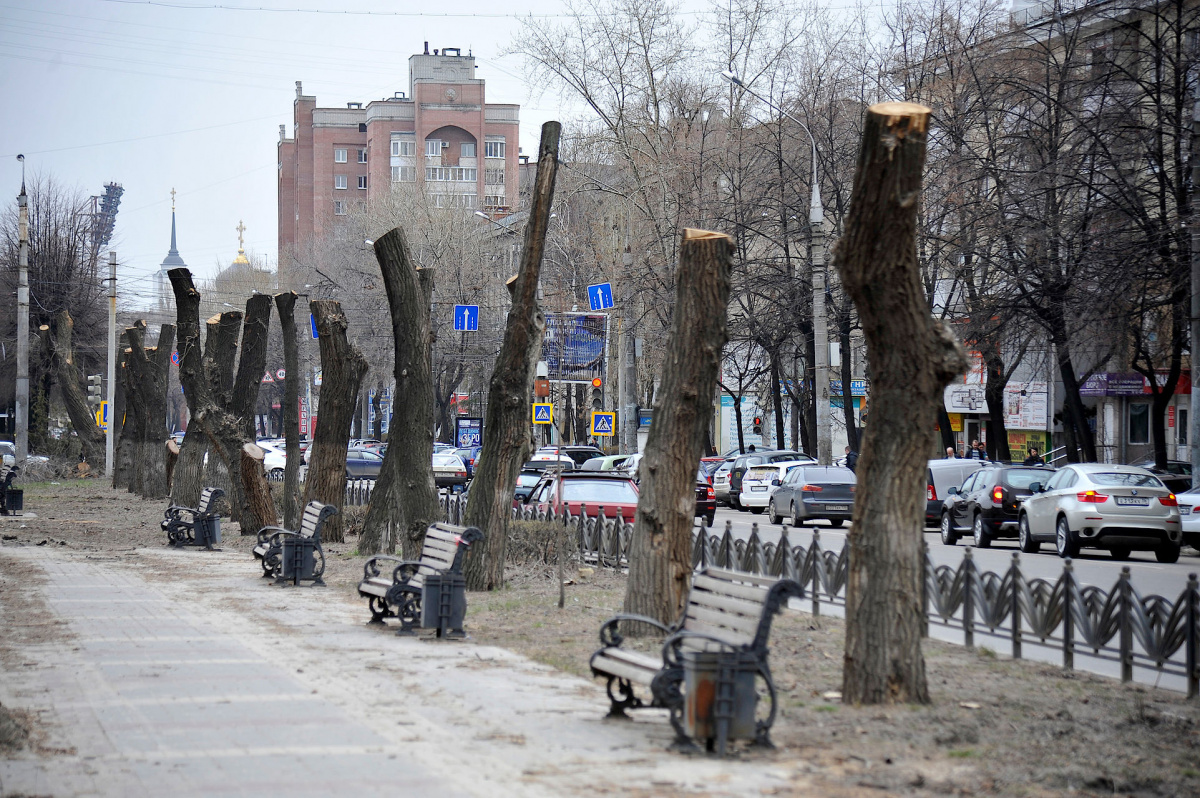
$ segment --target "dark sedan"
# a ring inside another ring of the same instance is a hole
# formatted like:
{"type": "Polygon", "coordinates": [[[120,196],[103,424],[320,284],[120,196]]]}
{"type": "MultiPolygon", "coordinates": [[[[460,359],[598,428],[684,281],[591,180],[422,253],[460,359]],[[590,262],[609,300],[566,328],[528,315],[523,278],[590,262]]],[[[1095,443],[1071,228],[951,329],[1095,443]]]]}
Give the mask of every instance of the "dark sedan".
{"type": "Polygon", "coordinates": [[[772,524],[782,524],[784,517],[791,517],[793,527],[798,527],[811,520],[818,519],[828,520],[832,527],[839,527],[845,522],[851,519],[855,500],[856,474],[848,468],[835,466],[803,465],[792,468],[781,483],[776,488],[768,504],[768,512],[772,524]]]}
{"type": "Polygon", "coordinates": [[[514,500],[523,504],[528,498],[533,488],[540,480],[543,474],[542,469],[526,467],[522,469],[518,476],[514,492],[514,500]]]}
{"type": "Polygon", "coordinates": [[[696,488],[696,501],[695,518],[705,518],[706,526],[712,527],[715,520],[716,501],[714,489],[709,481],[702,466],[697,475],[696,488]]]}
{"type": "Polygon", "coordinates": [[[348,450],[347,454],[346,471],[347,479],[377,479],[383,462],[383,457],[375,451],[364,448],[353,448],[348,450]]]}
{"type": "Polygon", "coordinates": [[[1046,484],[1055,471],[1050,467],[990,465],[980,469],[968,476],[961,486],[951,487],[943,505],[940,523],[942,543],[955,546],[960,536],[971,535],[977,548],[988,548],[994,539],[1002,537],[1018,538],[1018,516],[1021,503],[1031,495],[1030,486],[1036,482],[1046,484]]]}

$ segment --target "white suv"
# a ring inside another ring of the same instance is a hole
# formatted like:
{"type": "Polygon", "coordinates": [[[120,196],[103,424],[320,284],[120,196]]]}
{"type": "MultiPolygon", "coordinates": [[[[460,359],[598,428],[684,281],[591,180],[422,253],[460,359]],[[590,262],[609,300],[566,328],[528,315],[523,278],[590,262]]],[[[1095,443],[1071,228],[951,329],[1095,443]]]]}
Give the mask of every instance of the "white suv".
{"type": "Polygon", "coordinates": [[[799,465],[812,465],[810,460],[790,460],[751,466],[743,476],[739,498],[740,505],[755,514],[761,514],[768,505],[772,495],[782,483],[788,472],[799,465]]]}

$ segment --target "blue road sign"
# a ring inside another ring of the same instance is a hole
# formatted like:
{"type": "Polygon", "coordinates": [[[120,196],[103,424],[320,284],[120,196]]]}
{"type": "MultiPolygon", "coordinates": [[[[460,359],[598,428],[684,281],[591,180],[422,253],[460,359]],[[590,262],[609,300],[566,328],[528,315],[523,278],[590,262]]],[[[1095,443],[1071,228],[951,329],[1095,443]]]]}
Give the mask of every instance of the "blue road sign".
{"type": "Polygon", "coordinates": [[[310,321],[311,335],[313,339],[317,339],[319,337],[318,335],[317,326],[314,315],[310,313],[310,321]]]}
{"type": "Polygon", "coordinates": [[[479,305],[455,305],[454,312],[454,329],[457,331],[477,331],[479,318],[479,305]]]}
{"type": "Polygon", "coordinates": [[[592,426],[591,435],[596,436],[610,436],[614,434],[616,413],[612,412],[593,411],[592,416],[592,426]]]}
{"type": "Polygon", "coordinates": [[[553,416],[552,411],[553,405],[548,403],[536,403],[532,405],[533,423],[538,424],[553,424],[553,416]]]}
{"type": "Polygon", "coordinates": [[[588,293],[591,310],[601,310],[614,307],[612,287],[610,283],[602,283],[588,286],[588,293]]]}

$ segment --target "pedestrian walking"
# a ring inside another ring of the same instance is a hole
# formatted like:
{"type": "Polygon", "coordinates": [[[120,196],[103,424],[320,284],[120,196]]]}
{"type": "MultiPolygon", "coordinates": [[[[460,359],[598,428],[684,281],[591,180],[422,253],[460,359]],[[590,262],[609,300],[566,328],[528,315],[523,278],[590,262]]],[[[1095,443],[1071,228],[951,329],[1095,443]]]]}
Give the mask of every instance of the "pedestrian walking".
{"type": "Polygon", "coordinates": [[[986,450],[983,448],[978,440],[974,440],[971,445],[971,449],[967,456],[971,459],[984,460],[987,460],[986,450]]]}
{"type": "Polygon", "coordinates": [[[1045,464],[1044,459],[1040,456],[1039,451],[1035,446],[1029,447],[1027,457],[1023,460],[1023,465],[1030,466],[1041,465],[1045,464]]]}
{"type": "Polygon", "coordinates": [[[945,459],[956,459],[957,456],[953,447],[946,447],[945,459]]]}
{"type": "Polygon", "coordinates": [[[852,450],[850,446],[845,446],[845,466],[853,472],[855,471],[858,458],[858,453],[852,450]]]}

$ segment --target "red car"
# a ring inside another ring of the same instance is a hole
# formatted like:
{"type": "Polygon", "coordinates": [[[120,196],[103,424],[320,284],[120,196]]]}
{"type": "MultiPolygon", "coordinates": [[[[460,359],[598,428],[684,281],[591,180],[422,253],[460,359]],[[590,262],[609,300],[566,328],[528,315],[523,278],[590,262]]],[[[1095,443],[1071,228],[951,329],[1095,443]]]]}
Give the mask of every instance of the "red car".
{"type": "Polygon", "coordinates": [[[612,518],[619,514],[627,523],[633,523],[638,500],[638,488],[634,480],[624,475],[605,472],[552,470],[547,472],[533,488],[525,504],[537,506],[539,510],[558,512],[563,505],[573,514],[579,514],[581,506],[586,506],[587,515],[595,516],[603,506],[606,517],[612,518]]]}

